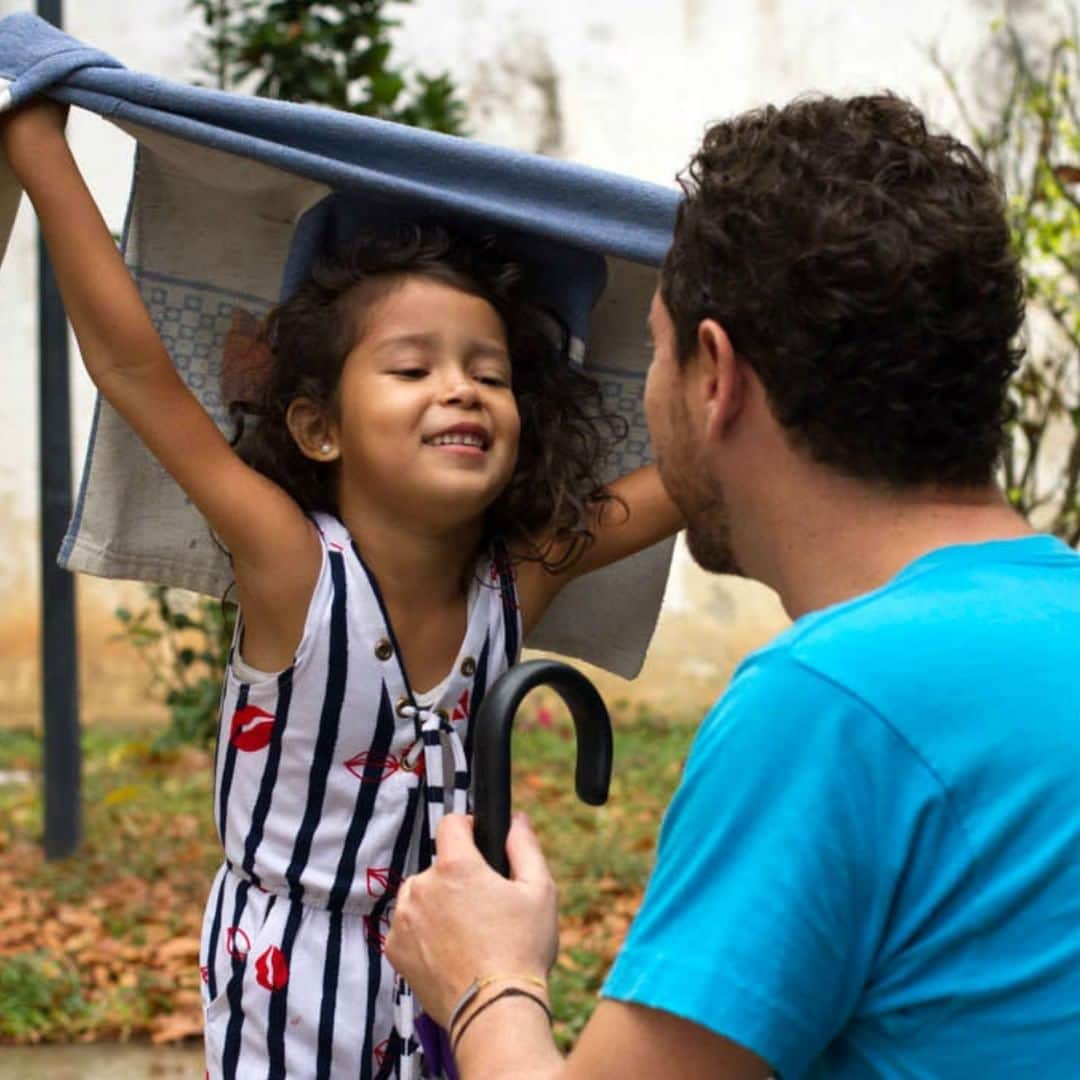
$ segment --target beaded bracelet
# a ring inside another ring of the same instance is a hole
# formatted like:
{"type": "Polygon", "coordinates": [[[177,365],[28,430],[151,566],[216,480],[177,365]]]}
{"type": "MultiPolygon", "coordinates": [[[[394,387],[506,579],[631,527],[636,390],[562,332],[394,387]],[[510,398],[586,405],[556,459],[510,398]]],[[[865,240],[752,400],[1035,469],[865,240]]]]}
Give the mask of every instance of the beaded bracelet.
{"type": "Polygon", "coordinates": [[[543,990],[547,990],[547,981],[539,976],[520,974],[496,974],[480,979],[474,979],[470,985],[465,990],[452,1010],[446,1027],[447,1033],[451,1032],[460,1015],[467,1005],[471,1003],[482,990],[495,983],[504,981],[523,982],[534,985],[543,990]]]}
{"type": "Polygon", "coordinates": [[[539,996],[527,990],[512,986],[504,989],[480,1005],[465,1019],[456,1035],[451,1034],[451,1053],[456,1057],[457,1049],[463,1036],[476,1018],[491,1006],[501,1000],[512,997],[522,997],[533,1001],[541,1007],[545,1014],[550,1025],[552,1021],[552,1013],[547,1003],[539,996]]]}

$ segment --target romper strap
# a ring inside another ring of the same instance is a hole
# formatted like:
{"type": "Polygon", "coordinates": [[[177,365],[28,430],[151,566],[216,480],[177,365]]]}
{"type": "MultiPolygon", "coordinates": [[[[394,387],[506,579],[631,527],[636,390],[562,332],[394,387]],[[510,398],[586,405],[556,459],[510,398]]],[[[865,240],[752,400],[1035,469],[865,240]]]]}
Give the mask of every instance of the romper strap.
{"type": "Polygon", "coordinates": [[[506,662],[511,666],[517,662],[520,648],[520,611],[516,592],[513,563],[504,542],[496,537],[492,542],[492,565],[498,579],[498,584],[502,600],[506,662]]]}
{"type": "Polygon", "coordinates": [[[348,549],[352,543],[351,537],[346,527],[337,517],[332,514],[320,511],[315,511],[310,514],[311,519],[320,534],[325,545],[330,548],[343,551],[348,549]]]}

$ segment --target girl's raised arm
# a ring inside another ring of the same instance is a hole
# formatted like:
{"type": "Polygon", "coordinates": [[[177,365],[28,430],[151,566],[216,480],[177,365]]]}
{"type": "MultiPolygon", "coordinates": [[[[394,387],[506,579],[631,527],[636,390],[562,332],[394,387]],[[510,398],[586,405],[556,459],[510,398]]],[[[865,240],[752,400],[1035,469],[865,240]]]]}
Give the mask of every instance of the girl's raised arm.
{"type": "Polygon", "coordinates": [[[682,515],[664,488],[655,465],[648,465],[627,474],[609,484],[607,490],[614,498],[598,504],[592,526],[593,541],[581,556],[564,571],[552,573],[535,561],[524,561],[518,566],[517,587],[526,632],[537,623],[557,593],[573,579],[634,554],[676,533],[686,524],[682,515]]]}
{"type": "MultiPolygon", "coordinates": [[[[88,372],[100,391],[186,492],[231,553],[242,603],[278,620],[281,607],[306,606],[320,563],[313,529],[298,506],[283,490],[242,461],[177,374],[70,151],[64,135],[65,108],[41,98],[0,118],[0,141],[14,173],[34,205],[62,295],[88,372]]],[[[295,619],[290,615],[284,632],[288,634],[295,619]]]]}

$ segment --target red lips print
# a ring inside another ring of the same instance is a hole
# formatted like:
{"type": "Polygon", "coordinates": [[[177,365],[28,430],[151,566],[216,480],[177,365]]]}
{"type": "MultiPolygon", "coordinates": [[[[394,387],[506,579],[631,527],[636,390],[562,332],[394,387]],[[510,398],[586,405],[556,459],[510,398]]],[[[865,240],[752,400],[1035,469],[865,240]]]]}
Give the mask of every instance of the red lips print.
{"type": "Polygon", "coordinates": [[[391,867],[369,867],[366,872],[366,886],[368,895],[372,897],[392,896],[396,894],[402,882],[402,875],[391,867]]]}
{"type": "Polygon", "coordinates": [[[366,939],[369,945],[376,947],[381,953],[385,946],[385,939],[390,927],[389,917],[383,916],[376,917],[369,915],[362,916],[366,939]]]}
{"type": "Polygon", "coordinates": [[[230,927],[226,929],[225,942],[225,951],[229,956],[239,960],[245,959],[251,947],[250,939],[246,932],[240,927],[230,927]]]}
{"type": "Polygon", "coordinates": [[[362,751],[346,761],[345,766],[358,780],[365,781],[381,782],[396,772],[400,766],[399,760],[393,755],[384,755],[367,751],[362,751]],[[374,770],[376,774],[372,776],[364,776],[367,769],[374,770]]]}
{"type": "Polygon", "coordinates": [[[269,946],[258,958],[255,965],[256,979],[259,985],[270,991],[280,990],[287,985],[289,975],[287,963],[283,952],[277,946],[269,946]]]}
{"type": "Polygon", "coordinates": [[[451,720],[456,722],[468,718],[469,712],[470,693],[467,687],[462,693],[456,706],[455,707],[451,716],[451,720]]]}
{"type": "Polygon", "coordinates": [[[275,717],[270,713],[251,704],[236,710],[233,717],[230,738],[231,744],[241,751],[252,752],[264,749],[270,743],[275,717]]]}

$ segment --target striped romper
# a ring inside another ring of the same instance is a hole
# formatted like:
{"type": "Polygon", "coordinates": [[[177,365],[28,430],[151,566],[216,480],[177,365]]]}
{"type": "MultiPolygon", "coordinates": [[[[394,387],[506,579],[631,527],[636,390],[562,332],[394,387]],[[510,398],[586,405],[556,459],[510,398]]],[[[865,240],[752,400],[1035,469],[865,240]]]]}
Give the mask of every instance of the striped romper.
{"type": "Polygon", "coordinates": [[[465,810],[472,720],[491,681],[517,659],[521,623],[509,568],[499,546],[480,562],[469,594],[467,631],[453,668],[440,686],[418,698],[410,688],[377,585],[342,523],[329,515],[315,514],[323,546],[322,566],[292,667],[274,675],[245,666],[234,643],[223,695],[215,769],[215,817],[226,857],[208,896],[200,951],[208,1076],[230,1078],[378,1078],[426,1075],[413,1027],[412,996],[382,955],[395,893],[404,877],[431,864],[435,824],[445,809],[465,810]]]}

